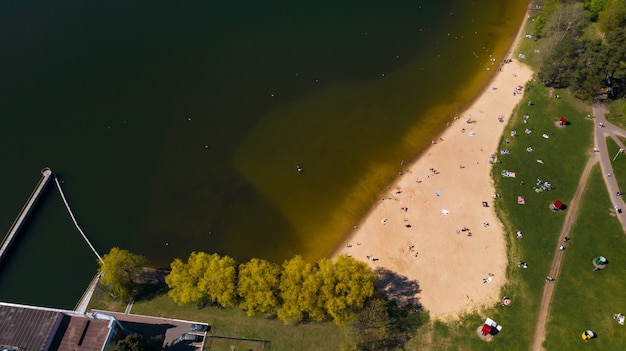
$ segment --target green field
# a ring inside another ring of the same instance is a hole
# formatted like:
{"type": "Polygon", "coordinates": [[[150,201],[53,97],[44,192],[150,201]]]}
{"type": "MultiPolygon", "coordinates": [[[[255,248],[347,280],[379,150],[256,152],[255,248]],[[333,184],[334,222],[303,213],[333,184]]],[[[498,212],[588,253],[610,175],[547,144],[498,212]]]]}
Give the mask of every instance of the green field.
{"type": "MultiPolygon", "coordinates": [[[[248,317],[244,311],[238,308],[232,309],[225,309],[217,307],[207,307],[199,308],[192,305],[178,306],[166,295],[161,295],[151,300],[136,303],[133,307],[132,313],[138,314],[205,322],[211,325],[211,335],[229,337],[268,340],[265,350],[278,351],[305,350],[340,350],[341,346],[348,340],[345,330],[338,327],[333,322],[319,323],[306,323],[293,326],[285,325],[282,321],[260,315],[248,317]]],[[[236,350],[262,350],[263,343],[257,342],[217,339],[205,342],[205,350],[220,350],[230,351],[232,346],[236,346],[236,350]]]]}
{"type": "Polygon", "coordinates": [[[562,264],[562,268],[550,309],[550,319],[548,323],[545,345],[546,350],[567,350],[582,349],[584,343],[581,339],[581,332],[589,328],[599,336],[588,342],[584,349],[607,350],[617,350],[626,345],[626,328],[612,320],[613,314],[626,311],[626,301],[623,297],[626,286],[624,278],[626,263],[626,238],[619,222],[616,218],[611,199],[616,194],[608,194],[598,165],[596,165],[589,179],[579,212],[578,220],[573,227],[570,235],[572,239],[567,246],[562,264]],[[593,272],[592,259],[602,254],[610,261],[605,270],[593,272]]]}

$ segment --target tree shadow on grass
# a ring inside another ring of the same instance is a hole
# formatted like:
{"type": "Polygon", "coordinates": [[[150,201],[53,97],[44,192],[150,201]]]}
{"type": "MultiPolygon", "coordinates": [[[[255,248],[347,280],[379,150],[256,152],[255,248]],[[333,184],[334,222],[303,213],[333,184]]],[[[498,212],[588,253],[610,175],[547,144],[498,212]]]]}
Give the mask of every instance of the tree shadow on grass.
{"type": "Polygon", "coordinates": [[[406,276],[400,275],[388,269],[379,266],[375,271],[378,277],[376,284],[377,290],[389,300],[395,302],[397,306],[402,307],[413,306],[411,307],[422,309],[417,295],[421,292],[418,282],[415,280],[409,280],[406,276]]]}

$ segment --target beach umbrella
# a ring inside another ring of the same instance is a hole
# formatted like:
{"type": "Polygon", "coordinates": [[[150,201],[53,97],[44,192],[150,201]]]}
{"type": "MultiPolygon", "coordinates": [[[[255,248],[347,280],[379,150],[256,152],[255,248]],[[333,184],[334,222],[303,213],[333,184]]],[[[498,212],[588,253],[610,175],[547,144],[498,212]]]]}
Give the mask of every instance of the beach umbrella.
{"type": "Polygon", "coordinates": [[[581,336],[584,341],[590,340],[596,336],[594,332],[590,330],[585,330],[582,334],[581,336]]]}
{"type": "Polygon", "coordinates": [[[608,259],[607,259],[603,256],[598,256],[592,260],[592,264],[594,265],[594,271],[597,271],[602,269],[605,268],[608,263],[608,259]]]}

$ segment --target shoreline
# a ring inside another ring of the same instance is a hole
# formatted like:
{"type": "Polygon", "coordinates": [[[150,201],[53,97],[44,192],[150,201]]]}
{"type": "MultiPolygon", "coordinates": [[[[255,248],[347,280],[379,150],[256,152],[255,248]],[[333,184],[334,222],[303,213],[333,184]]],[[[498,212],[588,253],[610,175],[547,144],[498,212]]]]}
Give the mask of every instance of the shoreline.
{"type": "MultiPolygon", "coordinates": [[[[511,93],[516,86],[524,86],[534,73],[524,64],[514,60],[510,63],[502,64],[480,93],[457,118],[449,122],[436,141],[408,165],[402,165],[404,171],[386,189],[363,217],[355,228],[332,254],[332,258],[345,254],[367,263],[374,269],[381,267],[418,283],[420,291],[416,296],[399,298],[416,298],[434,318],[453,317],[481,306],[499,301],[507,264],[506,243],[502,226],[493,209],[494,190],[490,167],[505,126],[523,94],[511,93]]],[[[528,16],[526,12],[517,32],[505,56],[509,58],[520,43],[528,16]]]]}

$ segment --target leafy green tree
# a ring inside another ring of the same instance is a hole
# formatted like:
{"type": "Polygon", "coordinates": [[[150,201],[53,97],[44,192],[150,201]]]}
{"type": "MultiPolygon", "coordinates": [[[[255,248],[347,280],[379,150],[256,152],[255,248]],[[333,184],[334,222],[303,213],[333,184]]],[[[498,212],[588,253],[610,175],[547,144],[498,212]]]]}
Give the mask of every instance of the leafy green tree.
{"type": "Polygon", "coordinates": [[[134,254],[116,247],[113,247],[108,254],[105,254],[99,262],[99,274],[101,274],[100,283],[107,287],[114,296],[122,298],[129,298],[132,294],[133,290],[138,286],[138,280],[141,276],[141,266],[147,262],[146,258],[140,255],[134,254]]]}
{"type": "Polygon", "coordinates": [[[115,344],[110,345],[105,348],[105,351],[160,351],[162,348],[163,340],[163,336],[161,335],[156,336],[146,339],[137,334],[130,334],[123,339],[119,341],[115,344]]]}
{"type": "Polygon", "coordinates": [[[390,332],[389,328],[391,321],[387,312],[387,301],[381,298],[373,298],[368,301],[358,315],[358,317],[350,327],[352,335],[358,349],[371,351],[386,350],[386,345],[390,332]]]}
{"type": "Polygon", "coordinates": [[[318,322],[327,319],[328,315],[325,309],[325,303],[324,298],[321,293],[322,287],[324,282],[321,270],[320,270],[319,262],[314,265],[307,264],[305,267],[305,272],[303,278],[302,290],[300,292],[300,307],[305,314],[311,319],[318,322]]]}
{"type": "Polygon", "coordinates": [[[208,264],[203,276],[199,284],[199,288],[207,293],[211,301],[218,304],[223,307],[228,308],[233,308],[236,304],[236,275],[237,263],[233,258],[226,256],[221,257],[217,254],[213,254],[208,257],[208,264]]]}
{"type": "Polygon", "coordinates": [[[607,0],[607,1],[603,9],[599,12],[598,17],[598,24],[601,30],[605,32],[616,30],[623,26],[626,21],[626,0],[607,0]]]}
{"type": "Polygon", "coordinates": [[[596,21],[598,18],[599,14],[604,8],[607,2],[607,0],[586,0],[585,3],[585,8],[589,11],[590,15],[592,21],[596,21]]]}
{"type": "Polygon", "coordinates": [[[602,86],[603,79],[607,76],[606,65],[607,56],[605,50],[600,41],[587,40],[583,42],[584,49],[579,56],[577,66],[573,71],[572,75],[573,79],[572,89],[576,97],[583,100],[590,100],[597,96],[602,86]]]}
{"type": "Polygon", "coordinates": [[[555,47],[546,51],[547,55],[543,60],[539,71],[538,76],[547,86],[551,86],[557,88],[564,88],[570,86],[572,79],[572,71],[577,63],[577,52],[579,49],[579,44],[573,37],[565,37],[563,40],[556,43],[555,47]]]}
{"type": "Polygon", "coordinates": [[[209,254],[202,252],[194,252],[190,254],[187,263],[179,259],[174,260],[171,264],[171,270],[166,278],[166,282],[170,288],[168,295],[176,302],[180,305],[190,303],[204,304],[210,301],[219,304],[223,307],[233,307],[235,304],[235,290],[236,264],[235,260],[227,256],[222,257],[217,254],[209,254]]]}
{"type": "Polygon", "coordinates": [[[606,46],[607,48],[606,53],[607,57],[606,70],[611,78],[623,80],[626,79],[626,28],[622,28],[609,32],[606,36],[606,46]]]}
{"type": "Polygon", "coordinates": [[[320,260],[318,264],[322,279],[321,296],[325,302],[324,306],[326,311],[333,319],[336,324],[341,326],[346,325],[363,306],[367,299],[373,295],[374,291],[374,284],[376,277],[370,268],[364,263],[353,259],[344,255],[340,255],[334,263],[325,259],[320,260]]]}
{"type": "Polygon", "coordinates": [[[281,270],[280,266],[261,259],[251,259],[248,263],[244,263],[239,266],[239,270],[237,291],[242,300],[240,305],[250,317],[256,312],[275,314],[279,306],[278,293],[281,270]]]}
{"type": "Polygon", "coordinates": [[[191,303],[197,303],[206,298],[207,294],[199,289],[199,281],[204,273],[204,269],[201,265],[203,253],[199,253],[193,252],[190,256],[187,264],[177,257],[170,265],[171,270],[165,279],[166,283],[171,290],[167,293],[174,301],[180,305],[191,303]]]}
{"type": "Polygon", "coordinates": [[[304,262],[301,256],[296,256],[290,260],[283,263],[283,270],[279,287],[279,293],[282,303],[277,313],[278,317],[285,323],[295,323],[309,318],[318,321],[324,320],[327,316],[323,307],[323,302],[320,298],[319,293],[321,285],[321,280],[315,265],[304,262]]]}
{"type": "Polygon", "coordinates": [[[557,38],[557,43],[563,40],[567,36],[574,37],[574,38],[578,37],[583,28],[589,23],[589,14],[583,9],[583,3],[573,2],[571,3],[564,3],[557,5],[548,18],[546,24],[546,29],[550,36],[557,38]]]}
{"type": "Polygon", "coordinates": [[[392,301],[379,294],[369,299],[354,321],[350,326],[350,330],[354,341],[358,350],[396,350],[403,349],[404,344],[414,337],[419,327],[428,321],[428,314],[422,311],[420,307],[410,304],[401,307],[392,301]]]}
{"type": "Polygon", "coordinates": [[[287,324],[302,321],[304,317],[303,309],[300,307],[301,293],[305,277],[305,270],[307,265],[301,256],[297,255],[289,261],[285,261],[282,266],[283,270],[279,286],[279,296],[282,300],[282,304],[277,311],[277,317],[287,324]]]}

